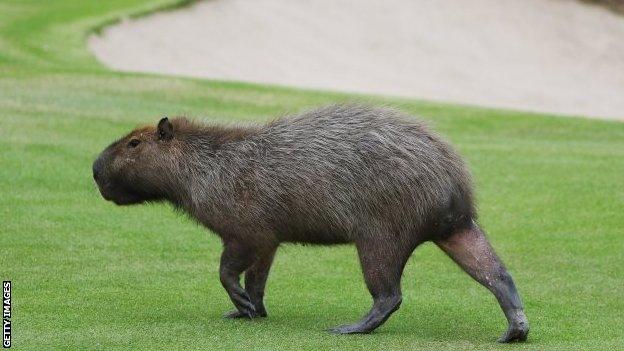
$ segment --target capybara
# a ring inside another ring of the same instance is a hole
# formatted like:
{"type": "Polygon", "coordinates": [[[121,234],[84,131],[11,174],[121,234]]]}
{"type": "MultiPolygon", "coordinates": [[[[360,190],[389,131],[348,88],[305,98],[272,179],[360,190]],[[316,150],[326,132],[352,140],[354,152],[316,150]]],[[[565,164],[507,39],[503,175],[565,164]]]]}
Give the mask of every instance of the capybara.
{"type": "Polygon", "coordinates": [[[373,300],[372,308],[359,322],[330,329],[333,333],[369,333],[385,322],[400,306],[402,299],[400,281],[405,264],[415,248],[424,241],[433,241],[473,278],[492,292],[497,299],[508,321],[508,327],[499,342],[526,341],[529,327],[522,303],[511,276],[495,253],[477,222],[470,174],[461,158],[451,146],[417,119],[391,109],[351,105],[335,105],[294,116],[279,118],[265,125],[223,126],[200,123],[183,118],[161,119],[157,125],[137,129],[107,147],[93,164],[93,175],[103,197],[119,205],[137,204],[148,201],[168,201],[221,237],[224,247],[220,262],[220,281],[237,309],[225,317],[265,317],[267,313],[263,301],[265,285],[276,250],[281,243],[305,243],[325,245],[352,243],[356,245],[365,281],[373,300]],[[239,276],[244,272],[245,288],[239,282],[239,276]]]}

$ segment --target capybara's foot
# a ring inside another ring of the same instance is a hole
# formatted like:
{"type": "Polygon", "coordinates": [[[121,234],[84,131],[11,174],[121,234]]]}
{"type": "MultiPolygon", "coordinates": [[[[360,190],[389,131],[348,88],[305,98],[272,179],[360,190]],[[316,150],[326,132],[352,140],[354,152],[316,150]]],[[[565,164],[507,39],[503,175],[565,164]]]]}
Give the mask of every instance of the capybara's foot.
{"type": "Polygon", "coordinates": [[[507,330],[498,340],[498,342],[502,343],[519,342],[526,341],[529,331],[529,326],[528,321],[525,319],[520,321],[510,324],[507,330]]]}
{"type": "Polygon", "coordinates": [[[335,334],[366,334],[372,332],[386,321],[394,311],[398,309],[401,304],[402,299],[400,293],[396,293],[382,298],[378,297],[374,299],[374,303],[372,308],[369,313],[364,316],[359,322],[349,325],[338,326],[327,330],[328,332],[335,334]]]}
{"type": "Polygon", "coordinates": [[[255,312],[253,315],[251,315],[247,313],[243,313],[237,310],[233,310],[228,312],[223,315],[223,318],[228,319],[237,319],[244,318],[248,319],[255,318],[267,317],[267,315],[266,311],[255,312]]]}
{"type": "Polygon", "coordinates": [[[247,318],[251,318],[250,316],[241,312],[237,310],[233,310],[233,311],[226,312],[223,316],[223,318],[228,319],[234,319],[247,318]]]}
{"type": "Polygon", "coordinates": [[[336,334],[356,334],[371,333],[369,332],[373,331],[358,323],[359,324],[345,325],[339,326],[331,328],[327,330],[329,333],[336,334]]]}

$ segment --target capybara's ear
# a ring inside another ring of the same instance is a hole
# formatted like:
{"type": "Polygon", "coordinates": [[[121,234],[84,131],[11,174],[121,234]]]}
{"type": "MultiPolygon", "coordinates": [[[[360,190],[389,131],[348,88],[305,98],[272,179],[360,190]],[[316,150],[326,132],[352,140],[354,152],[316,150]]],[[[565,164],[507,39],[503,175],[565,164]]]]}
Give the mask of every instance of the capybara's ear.
{"type": "Polygon", "coordinates": [[[171,140],[174,136],[174,131],[173,126],[167,117],[164,117],[159,121],[157,129],[158,135],[158,139],[166,141],[171,140]]]}

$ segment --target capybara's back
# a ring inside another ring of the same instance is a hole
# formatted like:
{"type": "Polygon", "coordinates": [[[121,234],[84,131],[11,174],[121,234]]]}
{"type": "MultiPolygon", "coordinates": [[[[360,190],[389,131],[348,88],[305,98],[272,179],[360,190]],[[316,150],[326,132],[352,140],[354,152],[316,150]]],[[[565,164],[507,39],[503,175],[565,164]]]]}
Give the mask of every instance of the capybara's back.
{"type": "MultiPolygon", "coordinates": [[[[239,148],[248,148],[249,152],[235,167],[242,167],[239,172],[244,173],[248,167],[246,159],[254,163],[253,175],[246,179],[248,202],[239,215],[249,217],[249,206],[257,207],[252,213],[259,215],[252,220],[257,227],[260,223],[274,229],[279,241],[326,243],[354,242],[361,235],[377,236],[379,240],[401,240],[407,245],[447,235],[458,228],[469,226],[474,216],[470,176],[462,160],[448,144],[417,120],[390,109],[346,105],[328,107],[293,117],[279,119],[263,128],[256,136],[239,145],[233,145],[230,152],[237,153],[239,148]]],[[[231,213],[236,212],[238,198],[229,198],[230,205],[224,207],[231,213]]]]}
{"type": "Polygon", "coordinates": [[[103,197],[120,205],[136,204],[148,201],[168,201],[220,236],[224,245],[219,272],[221,283],[237,309],[225,315],[232,318],[251,318],[268,316],[263,301],[265,285],[276,249],[284,242],[327,244],[352,243],[356,246],[366,284],[373,298],[373,307],[359,322],[330,329],[336,333],[368,333],[384,323],[402,302],[400,282],[405,264],[415,248],[424,241],[432,241],[475,279],[495,295],[508,320],[508,329],[499,340],[503,342],[525,340],[530,329],[513,281],[476,222],[470,176],[462,160],[452,147],[414,118],[390,109],[347,105],[336,105],[295,116],[281,118],[265,125],[234,127],[202,124],[182,118],[160,120],[157,126],[139,128],[115,142],[103,151],[93,165],[93,175],[103,197]],[[239,276],[245,272],[245,288],[241,286],[239,276]]]}

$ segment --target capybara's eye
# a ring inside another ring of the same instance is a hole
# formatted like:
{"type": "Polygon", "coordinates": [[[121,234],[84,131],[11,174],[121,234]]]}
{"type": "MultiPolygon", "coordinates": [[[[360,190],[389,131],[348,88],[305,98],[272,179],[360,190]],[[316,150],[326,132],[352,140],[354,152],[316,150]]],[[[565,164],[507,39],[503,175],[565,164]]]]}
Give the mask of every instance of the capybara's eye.
{"type": "Polygon", "coordinates": [[[137,145],[141,142],[140,141],[139,139],[131,139],[128,144],[127,146],[130,148],[135,148],[133,147],[139,146],[137,145]]]}

